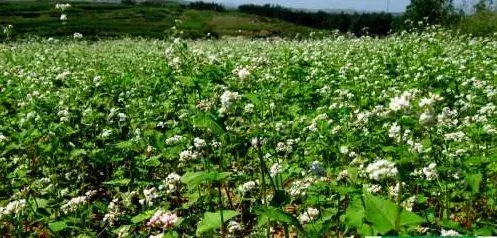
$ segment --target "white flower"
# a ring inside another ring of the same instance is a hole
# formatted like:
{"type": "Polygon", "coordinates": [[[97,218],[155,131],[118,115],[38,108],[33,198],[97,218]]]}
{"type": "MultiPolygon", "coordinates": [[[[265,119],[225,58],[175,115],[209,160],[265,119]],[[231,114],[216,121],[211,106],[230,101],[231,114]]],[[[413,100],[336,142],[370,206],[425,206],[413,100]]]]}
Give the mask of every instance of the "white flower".
{"type": "Polygon", "coordinates": [[[226,90],[220,97],[221,104],[223,111],[224,111],[228,110],[235,101],[241,98],[241,97],[237,92],[233,92],[226,90]]]}
{"type": "Polygon", "coordinates": [[[420,233],[424,233],[423,234],[428,232],[430,229],[431,228],[419,226],[415,229],[420,233]]]}
{"type": "Polygon", "coordinates": [[[314,132],[316,132],[318,130],[317,125],[314,121],[312,124],[308,126],[308,130],[314,132]]]}
{"type": "Polygon", "coordinates": [[[119,218],[122,214],[118,205],[118,199],[113,199],[108,206],[108,212],[104,215],[103,222],[108,223],[112,226],[119,218]]]}
{"type": "Polygon", "coordinates": [[[401,127],[397,124],[397,123],[398,122],[393,123],[388,132],[389,137],[392,138],[397,138],[400,134],[401,127]]]}
{"type": "MultiPolygon", "coordinates": [[[[390,186],[389,188],[389,192],[390,196],[394,197],[395,198],[397,197],[400,189],[400,184],[398,181],[395,186],[390,186]]],[[[405,186],[405,182],[402,182],[402,185],[405,186]]]]}
{"type": "Polygon", "coordinates": [[[286,151],[286,144],[282,142],[278,142],[277,144],[276,151],[281,152],[286,151]]]}
{"type": "Polygon", "coordinates": [[[1,133],[0,134],[0,142],[6,141],[9,139],[1,133]]]}
{"type": "Polygon", "coordinates": [[[72,6],[68,3],[64,4],[60,3],[57,3],[55,6],[56,9],[59,9],[63,11],[66,9],[71,7],[72,6]]]}
{"type": "Polygon", "coordinates": [[[313,218],[317,217],[319,214],[319,210],[311,207],[310,206],[307,210],[307,215],[308,213],[310,217],[313,218]]]}
{"type": "Polygon", "coordinates": [[[253,148],[257,149],[261,147],[264,143],[264,139],[257,137],[255,137],[251,139],[251,144],[253,148]]]}
{"type": "Polygon", "coordinates": [[[426,125],[433,121],[434,119],[433,115],[429,112],[424,112],[420,115],[419,122],[422,125],[426,125]]]}
{"type": "Polygon", "coordinates": [[[153,200],[157,198],[158,197],[157,190],[158,189],[154,188],[155,187],[149,189],[145,189],[144,188],[143,193],[145,197],[140,203],[142,204],[153,205],[153,200]]]}
{"type": "Polygon", "coordinates": [[[311,207],[308,208],[308,209],[299,216],[299,219],[302,224],[305,224],[315,219],[319,214],[319,210],[311,207]]]}
{"type": "Polygon", "coordinates": [[[160,234],[155,235],[151,235],[147,238],[164,238],[164,233],[160,233],[160,234]]]}
{"type": "Polygon", "coordinates": [[[254,106],[255,108],[254,104],[253,104],[249,103],[251,104],[246,104],[244,109],[246,113],[252,113],[254,110],[254,106]]]}
{"type": "Polygon", "coordinates": [[[83,38],[83,35],[80,33],[77,32],[73,34],[73,38],[75,39],[79,39],[83,38]]]}
{"type": "Polygon", "coordinates": [[[168,175],[165,180],[164,185],[159,186],[160,191],[165,189],[166,194],[171,194],[175,193],[178,189],[178,185],[180,181],[181,177],[181,176],[173,172],[168,175]]]}
{"type": "Polygon", "coordinates": [[[21,200],[17,200],[9,202],[6,207],[0,207],[0,220],[1,220],[3,216],[8,216],[15,215],[22,212],[22,211],[26,206],[26,200],[24,199],[19,199],[21,200]]]}
{"type": "Polygon", "coordinates": [[[236,233],[234,232],[242,230],[242,228],[239,223],[238,223],[235,221],[230,221],[228,224],[227,228],[229,233],[236,233]]]}
{"type": "Polygon", "coordinates": [[[103,138],[107,138],[112,134],[112,130],[108,129],[104,129],[101,134],[102,139],[103,138]]]}
{"type": "Polygon", "coordinates": [[[69,120],[69,113],[67,108],[65,108],[61,109],[58,113],[59,118],[60,116],[60,121],[63,122],[68,122],[69,120]]]}
{"type": "Polygon", "coordinates": [[[65,14],[61,14],[60,19],[62,21],[66,21],[67,19],[67,15],[65,14]]]}
{"type": "Polygon", "coordinates": [[[101,78],[100,76],[96,76],[93,78],[93,82],[95,87],[99,87],[101,82],[101,78]]]}
{"type": "Polygon", "coordinates": [[[309,222],[311,220],[309,216],[305,213],[303,213],[298,217],[300,218],[298,218],[301,223],[301,224],[305,224],[309,222]]]}
{"type": "Polygon", "coordinates": [[[172,172],[174,173],[170,173],[166,178],[166,182],[169,183],[178,183],[180,181],[181,177],[181,176],[176,173],[172,172]]]}
{"type": "Polygon", "coordinates": [[[428,106],[428,107],[432,105],[434,101],[433,99],[429,98],[422,98],[419,103],[419,107],[424,108],[422,107],[428,106]]]}
{"type": "Polygon", "coordinates": [[[442,229],[441,232],[441,236],[461,236],[461,234],[453,230],[446,230],[442,229]]]}
{"type": "Polygon", "coordinates": [[[274,177],[275,176],[282,171],[282,165],[278,163],[276,163],[271,167],[270,172],[271,177],[274,177]]]}
{"type": "Polygon", "coordinates": [[[412,93],[408,92],[407,92],[402,93],[402,94],[391,99],[390,104],[389,106],[392,111],[398,111],[404,108],[408,108],[410,105],[410,101],[412,97],[412,93]]]}
{"type": "Polygon", "coordinates": [[[120,123],[121,122],[122,122],[126,121],[127,117],[126,114],[122,113],[119,113],[118,115],[120,123]]]}
{"type": "Polygon", "coordinates": [[[248,78],[251,74],[249,70],[247,68],[243,67],[240,67],[238,68],[234,70],[233,69],[233,73],[237,75],[240,79],[244,79],[248,78]]]}
{"type": "Polygon", "coordinates": [[[76,211],[79,206],[87,203],[87,196],[80,196],[72,198],[69,202],[61,206],[61,210],[65,213],[67,214],[67,213],[76,211]]]}
{"type": "Polygon", "coordinates": [[[302,180],[297,180],[293,182],[291,187],[289,190],[289,192],[291,196],[301,196],[305,195],[307,188],[308,188],[312,185],[311,184],[315,182],[315,179],[311,177],[308,177],[302,180]]]}
{"type": "Polygon", "coordinates": [[[401,204],[403,208],[404,207],[407,211],[412,211],[414,205],[416,200],[416,196],[412,196],[410,197],[401,204]]]}
{"type": "Polygon", "coordinates": [[[382,188],[381,185],[375,184],[369,184],[371,185],[366,185],[366,190],[371,193],[376,193],[380,192],[382,188]]]}
{"type": "Polygon", "coordinates": [[[385,178],[389,178],[397,176],[398,172],[397,168],[395,167],[395,163],[385,159],[380,159],[382,160],[378,160],[373,163],[369,164],[365,170],[365,171],[370,179],[378,181],[385,178]]]}
{"type": "Polygon", "coordinates": [[[221,142],[217,141],[213,141],[209,144],[214,148],[218,148],[223,144],[221,142]]]}
{"type": "Polygon", "coordinates": [[[239,189],[241,192],[245,193],[253,189],[257,186],[257,183],[253,181],[248,181],[250,182],[247,182],[240,186],[239,189]]]}
{"type": "Polygon", "coordinates": [[[422,169],[422,172],[428,181],[430,181],[434,180],[438,178],[438,174],[436,170],[436,163],[431,163],[428,165],[429,166],[422,169]]]}
{"type": "Polygon", "coordinates": [[[198,137],[197,137],[195,138],[194,139],[194,146],[199,149],[202,148],[206,147],[207,145],[206,141],[198,137]]]}
{"type": "Polygon", "coordinates": [[[175,135],[171,137],[167,139],[166,138],[166,143],[167,145],[171,145],[175,144],[179,142],[183,139],[183,136],[177,135],[175,135]]]}
{"type": "Polygon", "coordinates": [[[448,141],[453,141],[460,142],[467,139],[466,135],[461,131],[459,131],[452,133],[448,133],[444,135],[444,139],[448,141]]]}
{"type": "Polygon", "coordinates": [[[348,170],[344,170],[340,172],[337,177],[337,181],[339,181],[345,179],[349,177],[349,173],[348,170]]]}
{"type": "Polygon", "coordinates": [[[185,150],[181,152],[180,153],[180,161],[183,162],[196,159],[197,158],[201,155],[197,152],[189,150],[185,150]]]}
{"type": "Polygon", "coordinates": [[[349,153],[349,150],[347,146],[342,146],[340,147],[340,151],[342,154],[346,154],[345,155],[349,153]]]}

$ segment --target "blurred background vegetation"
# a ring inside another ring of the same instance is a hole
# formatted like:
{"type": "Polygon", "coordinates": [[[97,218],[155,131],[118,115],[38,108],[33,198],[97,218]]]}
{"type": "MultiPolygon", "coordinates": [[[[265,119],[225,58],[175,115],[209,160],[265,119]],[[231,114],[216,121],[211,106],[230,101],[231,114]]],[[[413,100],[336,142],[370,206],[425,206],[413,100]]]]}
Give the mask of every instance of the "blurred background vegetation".
{"type": "Polygon", "coordinates": [[[0,0],[0,26],[14,25],[13,31],[17,37],[27,34],[48,37],[67,37],[76,32],[82,33],[88,39],[129,36],[138,36],[162,39],[171,34],[171,28],[176,25],[178,30],[183,32],[183,37],[195,39],[208,37],[231,36],[260,37],[278,36],[283,37],[294,37],[298,35],[306,35],[313,31],[337,31],[359,35],[384,36],[392,32],[416,29],[429,24],[438,24],[461,32],[478,36],[493,35],[497,30],[497,16],[491,0],[480,0],[471,12],[466,12],[454,8],[451,0],[413,0],[404,13],[374,13],[310,11],[286,8],[273,5],[242,5],[235,8],[227,8],[222,5],[213,3],[158,0],[150,0],[135,2],[137,0],[108,0],[108,2],[88,1],[70,1],[72,7],[65,10],[68,20],[63,24],[60,19],[61,12],[55,8],[56,0],[38,0],[8,1],[0,0]]]}

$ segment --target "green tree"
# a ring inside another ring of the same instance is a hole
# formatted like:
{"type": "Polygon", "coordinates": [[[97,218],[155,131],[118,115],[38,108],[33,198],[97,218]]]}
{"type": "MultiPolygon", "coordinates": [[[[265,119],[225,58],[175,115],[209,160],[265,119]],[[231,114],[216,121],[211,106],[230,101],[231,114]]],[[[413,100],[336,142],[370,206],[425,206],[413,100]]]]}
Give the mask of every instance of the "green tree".
{"type": "Polygon", "coordinates": [[[491,10],[491,8],[490,10],[492,3],[491,5],[491,0],[480,0],[474,5],[474,9],[476,13],[487,12],[491,10]]]}
{"type": "Polygon", "coordinates": [[[458,17],[458,15],[454,8],[451,0],[412,0],[410,5],[408,6],[404,15],[403,20],[410,20],[414,22],[422,21],[428,24],[446,24],[453,23],[458,17]]]}

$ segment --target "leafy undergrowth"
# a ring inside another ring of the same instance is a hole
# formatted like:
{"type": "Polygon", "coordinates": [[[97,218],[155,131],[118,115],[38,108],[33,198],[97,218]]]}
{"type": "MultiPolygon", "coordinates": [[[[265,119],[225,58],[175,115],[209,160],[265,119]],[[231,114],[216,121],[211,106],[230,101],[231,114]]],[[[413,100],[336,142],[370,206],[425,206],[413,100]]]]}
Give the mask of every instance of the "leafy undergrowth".
{"type": "Polygon", "coordinates": [[[0,44],[0,233],[8,236],[109,237],[184,237],[201,236],[258,237],[275,236],[322,237],[382,235],[497,235],[497,209],[496,115],[497,40],[493,38],[469,38],[434,29],[421,33],[395,35],[382,39],[337,37],[300,41],[231,39],[216,41],[156,41],[137,39],[87,42],[83,39],[68,41],[46,40],[0,44]]]}

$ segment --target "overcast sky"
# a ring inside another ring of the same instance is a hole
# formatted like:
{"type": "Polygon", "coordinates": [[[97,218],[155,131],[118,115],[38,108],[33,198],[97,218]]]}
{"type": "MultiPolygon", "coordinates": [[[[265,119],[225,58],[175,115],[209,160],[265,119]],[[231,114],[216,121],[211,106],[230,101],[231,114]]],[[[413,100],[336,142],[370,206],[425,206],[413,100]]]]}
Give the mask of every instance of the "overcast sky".
{"type": "MultiPolygon", "coordinates": [[[[359,11],[386,11],[387,7],[387,0],[204,0],[204,2],[216,2],[231,5],[235,5],[251,3],[256,4],[267,4],[265,3],[274,4],[294,8],[317,9],[351,9],[359,11]]],[[[389,12],[403,12],[405,8],[410,2],[410,0],[389,0],[389,12]]],[[[454,0],[455,5],[460,5],[466,2],[470,2],[475,0],[454,0]]]]}

